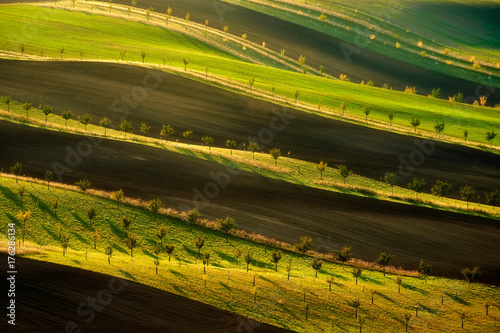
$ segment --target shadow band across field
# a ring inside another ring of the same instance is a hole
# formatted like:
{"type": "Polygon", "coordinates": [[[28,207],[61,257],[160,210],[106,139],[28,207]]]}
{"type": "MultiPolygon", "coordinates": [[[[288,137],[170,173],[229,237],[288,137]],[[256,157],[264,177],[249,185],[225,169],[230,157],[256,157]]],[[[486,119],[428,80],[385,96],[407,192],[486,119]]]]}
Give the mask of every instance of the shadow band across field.
{"type": "MultiPolygon", "coordinates": [[[[16,332],[37,333],[64,332],[66,323],[73,321],[84,332],[102,333],[117,332],[131,332],[158,333],[162,332],[185,333],[212,332],[216,333],[237,332],[242,329],[241,322],[250,323],[248,319],[208,305],[131,281],[121,282],[110,276],[81,269],[23,258],[18,256],[15,261],[18,272],[16,282],[16,327],[9,327],[4,319],[0,325],[1,332],[16,332]],[[100,312],[94,311],[95,316],[88,324],[84,321],[90,320],[89,307],[83,307],[82,315],[76,312],[81,302],[85,303],[88,297],[96,298],[102,290],[112,290],[112,297],[109,302],[105,293],[100,304],[106,304],[100,312]]],[[[270,333],[289,332],[272,326],[262,324],[254,328],[254,332],[270,333]]],[[[7,265],[7,257],[3,252],[0,256],[0,263],[7,265]]],[[[1,277],[4,282],[7,274],[2,269],[1,277]]],[[[7,298],[2,297],[2,307],[5,308],[7,298]]]]}
{"type": "MultiPolygon", "coordinates": [[[[209,218],[231,216],[235,218],[240,228],[290,242],[296,242],[301,235],[311,236],[316,249],[330,251],[344,244],[352,245],[354,257],[372,261],[383,251],[396,255],[394,265],[416,270],[420,258],[432,264],[436,274],[454,278],[460,276],[460,269],[467,266],[480,266],[484,272],[483,282],[494,283],[500,282],[500,265],[498,261],[500,228],[499,221],[330,192],[278,181],[245,172],[230,177],[229,184],[200,208],[202,215],[209,218]]],[[[96,188],[113,191],[122,188],[128,197],[137,197],[148,200],[158,197],[168,206],[176,208],[180,206],[193,207],[196,191],[203,193],[206,185],[214,182],[211,173],[217,175],[225,171],[226,167],[191,157],[141,145],[110,140],[103,140],[69,173],[63,176],[64,183],[72,184],[79,179],[87,178],[91,180],[96,188]]],[[[68,147],[77,147],[82,141],[82,136],[51,131],[0,121],[0,150],[2,157],[0,164],[4,169],[18,161],[24,164],[23,173],[41,178],[45,170],[50,170],[53,162],[65,163],[68,147]]]]}
{"type": "Polygon", "coordinates": [[[73,119],[88,112],[92,117],[92,123],[97,124],[104,115],[112,120],[114,129],[118,127],[121,119],[125,118],[134,124],[136,134],[142,121],[151,126],[147,136],[158,138],[162,125],[171,124],[176,131],[170,140],[186,142],[181,133],[187,130],[194,130],[192,143],[199,143],[202,136],[209,135],[214,137],[216,146],[224,146],[227,139],[233,138],[240,144],[246,141],[257,141],[264,152],[274,147],[280,148],[283,156],[290,150],[292,157],[316,163],[323,160],[330,166],[345,164],[357,174],[374,179],[379,179],[387,172],[397,171],[401,165],[401,175],[408,176],[399,186],[405,186],[413,177],[424,178],[428,185],[423,191],[428,193],[437,179],[450,182],[454,189],[448,195],[458,199],[458,189],[465,185],[473,185],[484,200],[483,193],[500,188],[500,155],[489,153],[476,149],[434,141],[435,151],[422,161],[418,158],[423,149],[416,144],[417,138],[351,124],[293,110],[234,93],[175,75],[155,72],[162,80],[155,90],[148,91],[146,98],[137,100],[137,105],[130,104],[129,100],[136,103],[131,92],[141,87],[148,72],[143,68],[125,65],[84,62],[41,62],[0,60],[0,94],[12,95],[13,100],[54,107],[54,113],[59,115],[66,110],[73,110],[73,119]],[[272,125],[281,127],[285,124],[281,119],[271,124],[271,120],[276,117],[276,113],[291,115],[284,129],[268,134],[272,125]]]}

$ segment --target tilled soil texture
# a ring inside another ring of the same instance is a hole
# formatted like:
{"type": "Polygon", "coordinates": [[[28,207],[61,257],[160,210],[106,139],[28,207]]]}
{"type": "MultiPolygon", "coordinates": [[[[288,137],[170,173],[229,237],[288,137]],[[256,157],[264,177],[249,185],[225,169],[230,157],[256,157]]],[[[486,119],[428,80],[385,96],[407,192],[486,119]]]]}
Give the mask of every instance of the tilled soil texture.
{"type": "Polygon", "coordinates": [[[51,170],[55,162],[67,172],[62,176],[65,183],[73,184],[77,180],[85,178],[90,179],[96,188],[108,190],[123,189],[126,196],[150,200],[159,196],[166,206],[186,210],[198,206],[203,216],[213,219],[217,217],[231,216],[235,218],[240,228],[290,242],[296,242],[301,235],[311,236],[315,249],[329,251],[344,244],[352,245],[354,257],[374,261],[382,251],[395,254],[394,265],[416,270],[419,260],[423,259],[433,265],[436,274],[454,278],[460,276],[460,269],[466,266],[480,266],[484,272],[484,282],[495,283],[500,282],[500,264],[498,260],[500,228],[498,221],[424,208],[335,193],[274,180],[184,155],[131,143],[110,140],[96,141],[92,138],[46,130],[0,121],[0,168],[6,170],[17,161],[23,163],[23,173],[31,176],[42,177],[45,170],[51,170]]]}
{"type": "Polygon", "coordinates": [[[97,124],[103,115],[109,117],[117,128],[122,118],[132,122],[137,134],[142,121],[146,122],[151,128],[147,135],[158,138],[162,124],[171,124],[175,130],[172,140],[185,141],[181,133],[186,130],[194,130],[192,142],[199,143],[202,136],[209,135],[215,137],[215,145],[223,147],[227,139],[234,138],[240,145],[245,141],[257,141],[264,152],[273,147],[279,147],[283,155],[290,151],[292,157],[316,163],[322,160],[332,166],[345,163],[355,173],[374,179],[379,179],[387,172],[398,171],[401,178],[398,186],[405,186],[413,177],[424,178],[428,184],[423,191],[428,193],[437,179],[451,182],[454,188],[448,195],[455,198],[459,198],[459,188],[465,185],[473,185],[484,203],[484,193],[500,188],[500,156],[461,146],[429,141],[424,146],[422,139],[354,125],[292,110],[285,110],[281,107],[173,75],[157,72],[152,76],[146,69],[123,65],[73,62],[32,62],[0,60],[0,92],[20,102],[30,102],[37,106],[48,104],[54,107],[54,113],[59,114],[67,110],[73,110],[74,117],[88,112],[93,118],[92,123],[97,124]],[[154,90],[144,89],[145,78],[148,86],[158,85],[154,90]]]}
{"type": "MultiPolygon", "coordinates": [[[[204,23],[207,18],[210,26],[222,30],[223,26],[229,26],[229,33],[239,36],[246,33],[249,40],[260,44],[265,40],[267,48],[277,51],[285,49],[287,55],[297,60],[301,54],[307,58],[306,64],[315,68],[324,67],[326,73],[336,76],[342,73],[347,75],[353,82],[372,81],[379,87],[386,83],[394,89],[401,91],[407,86],[416,87],[418,93],[426,96],[435,88],[441,88],[441,97],[446,98],[461,92],[464,96],[479,99],[479,94],[489,94],[482,84],[449,76],[429,70],[355,46],[350,43],[301,26],[241,7],[232,5],[216,0],[172,0],[167,2],[159,0],[143,0],[138,2],[137,7],[145,9],[152,7],[159,13],[166,13],[168,7],[173,8],[172,15],[183,19],[188,11],[193,22],[204,23]]],[[[500,102],[500,94],[497,89],[493,89],[487,105],[494,105],[500,102]]],[[[130,6],[130,0],[118,0],[115,2],[130,6]]],[[[0,3],[10,3],[12,0],[0,0],[0,3]]]]}
{"type": "MultiPolygon", "coordinates": [[[[92,332],[97,333],[120,332],[133,332],[158,333],[162,332],[183,333],[216,332],[214,333],[245,332],[249,327],[254,332],[289,332],[289,331],[262,324],[211,306],[131,281],[119,279],[106,275],[76,268],[23,258],[18,256],[16,260],[17,273],[16,284],[16,327],[9,326],[5,317],[0,326],[3,332],[21,332],[38,333],[61,332],[92,332]]],[[[0,254],[1,263],[7,265],[7,255],[0,254]]],[[[7,276],[5,270],[1,270],[2,281],[6,281],[7,276]]],[[[7,308],[6,297],[2,297],[2,308],[7,308]]]]}

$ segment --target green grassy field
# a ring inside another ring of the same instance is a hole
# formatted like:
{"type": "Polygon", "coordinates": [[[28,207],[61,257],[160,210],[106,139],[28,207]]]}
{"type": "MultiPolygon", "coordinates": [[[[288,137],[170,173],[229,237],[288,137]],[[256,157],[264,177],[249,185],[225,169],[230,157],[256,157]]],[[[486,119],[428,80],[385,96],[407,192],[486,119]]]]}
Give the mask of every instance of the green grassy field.
{"type": "MultiPolygon", "coordinates": [[[[220,231],[199,225],[190,228],[175,211],[167,210],[155,222],[152,213],[130,203],[122,203],[118,209],[117,202],[105,198],[107,194],[101,193],[97,196],[74,191],[69,187],[60,188],[23,180],[16,182],[12,177],[0,176],[0,205],[4,222],[0,228],[7,235],[8,223],[14,223],[17,230],[17,240],[21,242],[24,228],[25,244],[18,247],[18,251],[32,258],[91,270],[129,279],[209,304],[265,322],[300,332],[325,331],[353,331],[359,328],[352,302],[359,297],[361,304],[357,314],[365,319],[363,327],[373,332],[400,332],[404,324],[404,314],[413,313],[409,323],[410,330],[453,331],[460,329],[460,313],[467,312],[466,329],[472,332],[492,332],[497,330],[500,313],[498,288],[475,283],[469,292],[467,284],[461,281],[430,277],[426,280],[421,277],[404,276],[399,294],[393,269],[385,276],[380,272],[366,267],[357,283],[351,273],[351,265],[344,266],[326,261],[316,276],[311,266],[311,258],[284,250],[276,273],[269,259],[274,245],[266,246],[230,235],[228,243],[220,231]],[[159,255],[158,274],[155,274],[155,257],[153,250],[159,240],[154,233],[161,226],[165,226],[168,231],[162,243],[176,245],[170,263],[165,252],[159,255]],[[132,262],[129,249],[124,245],[125,232],[119,221],[125,215],[133,221],[127,233],[139,237],[139,246],[135,249],[132,262]],[[200,253],[211,252],[210,262],[204,275],[202,259],[193,243],[197,236],[206,237],[206,242],[200,253]],[[252,253],[253,257],[249,272],[244,268],[243,257],[235,258],[235,249],[239,249],[243,254],[252,253]],[[60,235],[70,235],[68,252],[63,256],[59,241],[60,235]],[[92,205],[98,214],[90,227],[86,212],[92,205]],[[29,211],[32,215],[23,225],[16,216],[19,211],[29,211]],[[114,249],[110,265],[103,251],[108,244],[114,249]],[[17,191],[22,185],[26,190],[22,206],[17,191]],[[100,236],[94,250],[91,236],[96,230],[100,236]],[[486,300],[493,301],[487,317],[484,305],[486,300]],[[334,278],[331,292],[325,278],[330,276],[334,278]],[[56,199],[60,205],[56,214],[51,204],[56,199]],[[286,264],[291,266],[290,281],[287,280],[286,264]],[[309,305],[308,320],[305,320],[305,304],[309,305]],[[419,306],[418,318],[414,315],[416,302],[419,306]],[[372,305],[370,289],[375,292],[372,305]],[[82,202],[77,206],[73,205],[74,201],[82,202]],[[255,288],[252,282],[255,275],[255,288]]],[[[278,247],[288,248],[286,244],[278,243],[278,247]]],[[[6,247],[6,240],[1,241],[2,248],[6,247]]]]}
{"type": "Polygon", "coordinates": [[[273,100],[271,91],[274,85],[276,97],[274,101],[286,104],[325,116],[341,119],[339,107],[340,103],[346,103],[346,118],[368,125],[386,129],[388,125],[388,113],[394,113],[394,123],[393,130],[411,131],[410,117],[420,118],[422,125],[418,128],[419,133],[429,136],[434,136],[434,126],[437,121],[447,123],[443,136],[461,142],[464,130],[468,129],[470,141],[485,143],[485,132],[500,127],[500,112],[496,109],[485,107],[478,107],[394,91],[285,71],[241,61],[210,46],[160,27],[119,19],[55,9],[42,9],[52,17],[43,27],[45,38],[23,37],[24,24],[21,18],[27,15],[37,15],[41,9],[30,6],[13,5],[0,7],[0,27],[11,32],[0,37],[0,43],[13,43],[12,36],[16,36],[16,45],[24,44],[26,53],[38,54],[41,48],[54,59],[60,58],[60,48],[64,47],[63,59],[80,59],[79,50],[84,49],[85,57],[114,60],[119,56],[119,50],[127,50],[125,60],[141,62],[140,49],[147,49],[146,62],[152,64],[162,64],[165,53],[173,68],[184,69],[183,59],[189,56],[188,75],[197,74],[200,81],[208,68],[212,79],[223,85],[236,85],[241,92],[248,92],[248,81],[251,74],[255,79],[253,94],[260,98],[273,100]],[[371,106],[369,121],[365,123],[363,109],[365,105],[371,106]],[[129,37],[129,33],[143,41],[138,45],[129,37]],[[294,95],[297,90],[300,94],[298,104],[294,103],[294,95]],[[172,45],[166,47],[164,43],[165,38],[170,38],[172,45]],[[321,100],[321,111],[317,106],[321,100]]]}
{"type": "MultiPolygon", "coordinates": [[[[129,134],[126,138],[121,131],[113,129],[106,129],[100,126],[90,124],[86,126],[86,131],[98,136],[127,141],[151,146],[229,166],[233,162],[237,163],[240,169],[267,177],[296,184],[352,195],[369,197],[381,200],[386,200],[473,215],[486,216],[490,218],[500,218],[499,210],[485,204],[476,202],[469,202],[448,198],[439,198],[427,193],[417,193],[404,187],[406,183],[392,188],[381,180],[367,178],[353,173],[348,177],[345,183],[339,174],[336,166],[330,166],[325,169],[321,180],[317,164],[288,157],[283,153],[276,162],[270,154],[255,152],[254,157],[250,151],[232,150],[215,147],[209,149],[196,144],[189,144],[182,142],[164,141],[160,142],[156,139],[136,134],[129,134]],[[214,156],[219,156],[215,160],[214,156]]],[[[76,119],[68,119],[68,127],[61,115],[53,114],[48,115],[49,122],[45,123],[45,115],[38,109],[31,109],[28,119],[20,103],[13,102],[11,106],[11,112],[0,111],[0,119],[53,130],[81,134],[85,133],[85,126],[76,119]]],[[[433,184],[427,184],[427,188],[432,187],[433,184]]],[[[480,197],[480,202],[484,202],[484,198],[480,197]]]]}
{"type": "Polygon", "coordinates": [[[496,87],[500,87],[500,56],[496,40],[483,41],[477,35],[492,36],[487,31],[495,31],[495,20],[493,16],[480,27],[485,30],[469,28],[467,20],[459,21],[457,12],[450,14],[450,21],[457,26],[450,30],[455,33],[454,38],[458,39],[462,34],[455,31],[465,32],[479,30],[473,36],[469,36],[470,44],[475,43],[492,47],[486,50],[480,47],[465,53],[462,46],[454,48],[443,42],[444,38],[439,38],[440,29],[430,24],[434,21],[443,23],[443,18],[447,13],[447,9],[453,9],[453,5],[442,5],[443,8],[431,8],[415,10],[418,5],[396,3],[388,8],[386,3],[382,4],[378,3],[376,9],[365,4],[361,5],[357,11],[353,8],[330,4],[323,1],[318,6],[316,2],[304,4],[305,2],[264,0],[257,4],[252,1],[245,1],[225,0],[227,2],[254,10],[314,29],[329,35],[340,38],[348,42],[421,67],[473,81],[478,81],[496,87]],[[402,10],[405,22],[410,22],[411,27],[422,26],[432,26],[434,33],[433,37],[424,38],[426,34],[418,29],[414,30],[408,30],[391,23],[394,13],[398,15],[402,10]],[[483,67],[478,71],[483,73],[483,78],[479,77],[472,67],[472,62],[479,62],[483,67]],[[420,56],[423,49],[426,53],[426,61],[420,56]],[[450,48],[450,52],[446,55],[441,54],[446,48],[450,48]],[[324,22],[319,18],[322,13],[326,14],[324,22]],[[437,12],[440,20],[433,16],[432,12],[437,12]],[[400,49],[396,49],[396,42],[400,43],[400,49]],[[423,46],[418,46],[419,42],[423,42],[423,46]],[[371,14],[365,14],[364,9],[371,14]],[[374,40],[369,39],[373,34],[374,40]],[[447,60],[452,61],[448,66],[447,60]],[[469,60],[474,56],[474,61],[469,60]],[[376,17],[379,13],[380,18],[376,17]]]}

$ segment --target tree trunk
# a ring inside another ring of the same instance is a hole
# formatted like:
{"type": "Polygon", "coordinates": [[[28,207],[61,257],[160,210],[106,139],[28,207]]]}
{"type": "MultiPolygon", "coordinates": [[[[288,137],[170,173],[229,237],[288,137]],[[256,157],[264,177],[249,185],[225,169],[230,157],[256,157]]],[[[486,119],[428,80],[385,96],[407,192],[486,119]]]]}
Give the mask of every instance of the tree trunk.
{"type": "Polygon", "coordinates": [[[108,264],[110,264],[110,256],[108,256],[108,264]]]}

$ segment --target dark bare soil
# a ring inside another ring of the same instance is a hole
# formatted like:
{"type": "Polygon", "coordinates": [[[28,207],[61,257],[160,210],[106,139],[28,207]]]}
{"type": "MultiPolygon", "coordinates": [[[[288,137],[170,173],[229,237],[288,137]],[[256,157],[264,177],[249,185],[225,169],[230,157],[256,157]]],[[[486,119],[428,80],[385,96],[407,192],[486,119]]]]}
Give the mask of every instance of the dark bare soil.
{"type": "MultiPolygon", "coordinates": [[[[211,306],[131,281],[118,280],[110,276],[76,268],[23,258],[18,256],[15,263],[18,269],[16,284],[16,324],[15,328],[7,324],[7,320],[3,319],[0,325],[1,332],[22,332],[37,333],[64,332],[72,321],[83,332],[107,333],[112,332],[144,332],[157,333],[162,332],[183,333],[214,332],[218,333],[245,332],[248,326],[255,332],[289,332],[285,330],[255,322],[251,320],[211,306]],[[91,307],[84,305],[78,313],[77,310],[81,303],[90,304],[87,298],[98,299],[94,312],[95,318],[91,318],[91,307]]],[[[7,268],[7,256],[0,253],[0,260],[7,268]]],[[[6,286],[6,273],[3,269],[1,275],[2,285],[6,286]]],[[[2,297],[2,308],[7,308],[6,297],[2,297]]],[[[77,332],[76,327],[65,331],[67,332],[77,332]]],[[[9,289],[2,288],[2,292],[9,289]]]]}
{"type": "Polygon", "coordinates": [[[63,182],[71,184],[82,178],[89,178],[96,188],[108,190],[123,189],[126,195],[147,200],[160,197],[166,205],[185,210],[198,205],[203,216],[210,218],[231,216],[235,218],[240,228],[295,243],[301,235],[311,236],[316,249],[330,251],[344,244],[352,244],[354,257],[374,261],[382,250],[396,255],[394,265],[416,270],[420,258],[430,262],[436,274],[459,278],[461,267],[478,265],[484,270],[484,282],[495,283],[500,282],[500,264],[498,260],[500,228],[498,221],[423,208],[340,194],[286,183],[244,172],[235,175],[233,170],[229,170],[216,164],[191,157],[130,143],[105,140],[89,149],[89,143],[81,136],[50,131],[0,121],[0,168],[6,169],[17,161],[23,163],[25,175],[42,177],[45,170],[51,170],[54,161],[71,167],[72,171],[63,175],[63,182]],[[83,155],[82,160],[67,157],[68,151],[79,148],[83,155]],[[218,179],[220,187],[216,185],[214,178],[218,179]]]}
{"type": "MultiPolygon", "coordinates": [[[[134,105],[134,89],[140,88],[147,73],[145,69],[122,65],[73,62],[35,62],[0,60],[0,95],[7,94],[19,102],[30,102],[37,106],[48,104],[54,107],[54,112],[58,114],[73,109],[75,116],[89,113],[93,118],[92,123],[97,124],[103,115],[109,117],[117,128],[121,118],[125,118],[132,122],[137,134],[142,120],[151,126],[148,136],[158,137],[162,124],[171,124],[176,131],[174,137],[183,142],[182,132],[189,129],[195,131],[192,142],[199,143],[204,135],[214,136],[216,146],[223,146],[228,138],[234,138],[238,143],[257,141],[264,152],[275,146],[280,148],[284,156],[290,150],[291,156],[316,163],[323,159],[331,166],[345,164],[358,174],[378,180],[388,171],[400,171],[401,181],[399,185],[404,186],[414,177],[425,178],[428,184],[424,191],[428,192],[437,178],[451,182],[454,188],[449,195],[458,199],[460,186],[473,185],[484,202],[484,192],[500,188],[500,156],[456,145],[434,142],[435,150],[429,157],[415,144],[416,138],[363,127],[291,110],[286,111],[293,116],[283,131],[270,131],[271,120],[275,117],[274,110],[283,114],[283,109],[277,106],[170,74],[158,73],[161,82],[156,89],[150,91],[134,105]],[[411,167],[401,160],[414,163],[411,167]]],[[[275,127],[283,126],[282,120],[274,122],[275,127]]],[[[155,83],[156,79],[149,79],[149,84],[155,83]]]]}

